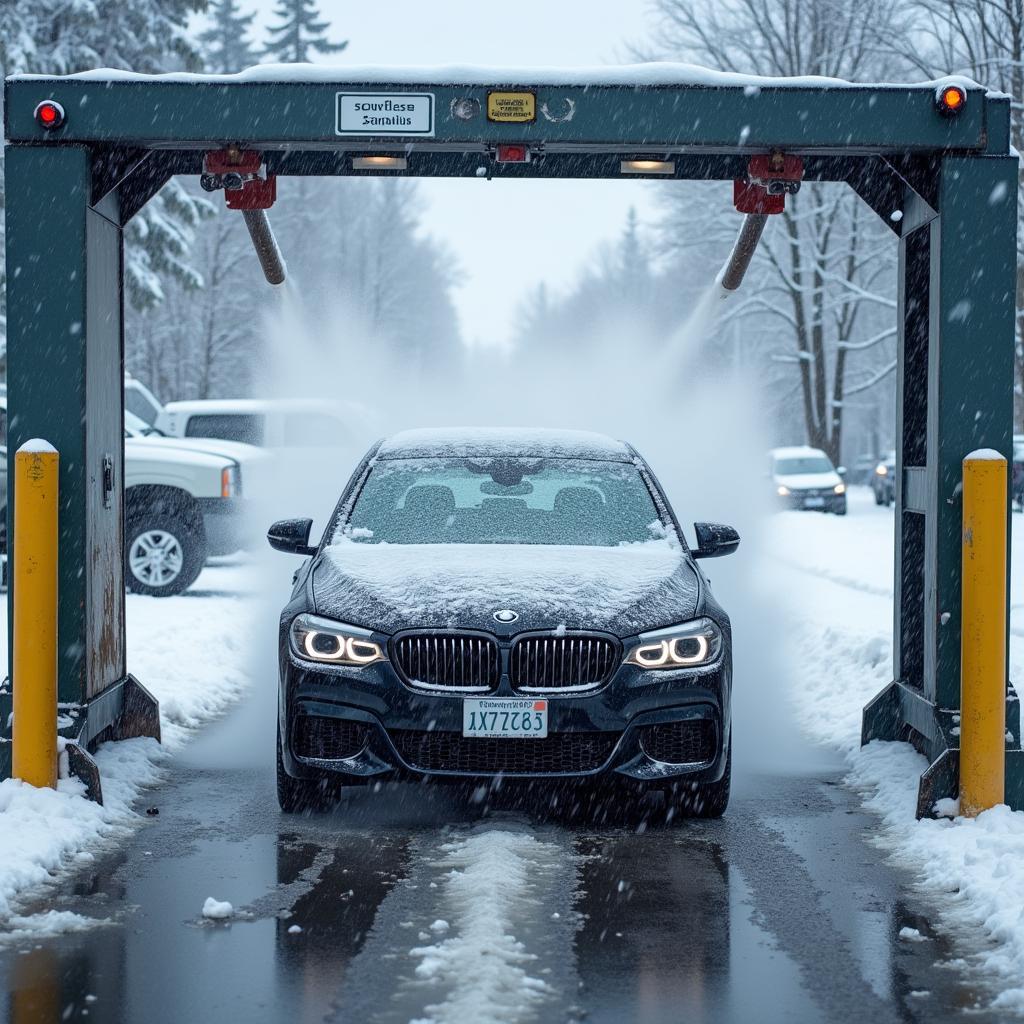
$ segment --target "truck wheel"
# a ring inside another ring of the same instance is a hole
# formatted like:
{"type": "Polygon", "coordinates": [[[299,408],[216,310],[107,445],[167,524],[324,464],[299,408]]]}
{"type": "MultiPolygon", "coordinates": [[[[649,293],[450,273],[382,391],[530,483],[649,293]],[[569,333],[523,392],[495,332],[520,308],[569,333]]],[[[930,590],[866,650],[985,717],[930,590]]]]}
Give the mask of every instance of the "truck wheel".
{"type": "Polygon", "coordinates": [[[188,524],[184,518],[168,512],[142,512],[126,522],[125,582],[131,592],[157,597],[170,596],[181,593],[194,583],[205,563],[207,555],[205,537],[188,524]]]}

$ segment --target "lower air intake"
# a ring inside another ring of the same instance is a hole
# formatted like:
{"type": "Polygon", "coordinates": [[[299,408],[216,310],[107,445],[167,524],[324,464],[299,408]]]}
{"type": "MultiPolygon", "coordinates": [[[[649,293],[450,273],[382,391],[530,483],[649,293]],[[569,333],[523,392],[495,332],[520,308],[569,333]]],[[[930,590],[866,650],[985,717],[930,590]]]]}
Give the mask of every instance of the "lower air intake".
{"type": "Polygon", "coordinates": [[[335,718],[307,715],[298,715],[293,728],[293,752],[297,757],[327,760],[340,760],[356,756],[361,752],[368,738],[369,726],[364,723],[335,718]]]}
{"type": "Polygon", "coordinates": [[[703,763],[713,760],[716,754],[716,730],[714,722],[708,719],[695,719],[642,727],[639,731],[640,743],[645,753],[655,760],[671,764],[690,764],[703,763]]]}
{"type": "Polygon", "coordinates": [[[411,730],[391,730],[389,734],[401,757],[410,767],[425,771],[450,772],[468,774],[515,774],[519,775],[550,774],[579,774],[597,770],[603,766],[611,756],[619,737],[618,733],[563,733],[550,735],[543,739],[492,739],[473,737],[467,738],[455,732],[430,732],[411,730]]]}

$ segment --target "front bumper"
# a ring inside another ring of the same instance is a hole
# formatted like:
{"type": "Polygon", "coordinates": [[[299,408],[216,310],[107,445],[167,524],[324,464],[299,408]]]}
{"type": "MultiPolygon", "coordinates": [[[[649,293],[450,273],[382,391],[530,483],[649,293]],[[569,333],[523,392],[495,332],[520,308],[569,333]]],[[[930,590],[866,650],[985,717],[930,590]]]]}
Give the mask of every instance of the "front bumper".
{"type": "MultiPolygon", "coordinates": [[[[731,664],[728,647],[716,665],[698,670],[649,671],[622,665],[610,682],[594,692],[548,696],[550,741],[531,739],[466,741],[461,738],[463,695],[416,690],[404,684],[386,661],[358,670],[313,667],[283,653],[279,710],[284,768],[291,777],[311,779],[335,774],[349,783],[434,778],[444,780],[511,778],[567,780],[614,776],[647,783],[684,777],[695,782],[717,782],[724,774],[730,737],[731,664]],[[316,735],[345,736],[347,745],[327,742],[322,749],[309,749],[311,720],[316,720],[316,735]],[[684,751],[685,760],[658,760],[669,749],[684,751]]],[[[516,697],[504,678],[493,697],[516,697]]]]}
{"type": "Polygon", "coordinates": [[[846,494],[835,494],[832,490],[822,491],[791,491],[789,495],[779,496],[777,500],[783,509],[816,511],[825,512],[836,512],[846,509],[847,501],[846,494]]]}

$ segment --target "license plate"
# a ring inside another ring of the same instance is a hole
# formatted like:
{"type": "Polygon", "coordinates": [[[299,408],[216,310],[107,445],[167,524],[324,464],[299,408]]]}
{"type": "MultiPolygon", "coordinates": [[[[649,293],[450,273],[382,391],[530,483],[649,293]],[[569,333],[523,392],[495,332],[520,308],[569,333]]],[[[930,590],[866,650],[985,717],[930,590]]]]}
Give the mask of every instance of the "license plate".
{"type": "Polygon", "coordinates": [[[509,699],[491,698],[467,699],[463,703],[463,737],[515,738],[546,738],[548,734],[548,701],[543,699],[509,699]]]}
{"type": "Polygon", "coordinates": [[[804,503],[806,508],[820,508],[824,506],[824,498],[818,497],[814,497],[810,498],[806,498],[804,503]]]}

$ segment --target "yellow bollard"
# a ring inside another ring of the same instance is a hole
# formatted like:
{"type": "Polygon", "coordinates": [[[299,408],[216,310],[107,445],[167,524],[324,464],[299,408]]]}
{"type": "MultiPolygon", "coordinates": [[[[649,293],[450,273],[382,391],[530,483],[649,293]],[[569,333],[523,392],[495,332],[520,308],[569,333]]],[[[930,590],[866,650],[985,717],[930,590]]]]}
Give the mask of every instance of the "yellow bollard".
{"type": "Polygon", "coordinates": [[[972,817],[1004,801],[1006,672],[1006,596],[1008,491],[1006,458],[993,450],[974,452],[963,461],[962,631],[961,669],[960,778],[961,814],[972,817]]]}
{"type": "Polygon", "coordinates": [[[12,776],[38,787],[56,787],[58,773],[57,736],[57,564],[58,538],[58,453],[48,442],[36,440],[22,445],[15,457],[15,497],[12,538],[13,564],[13,648],[12,669],[14,722],[12,776]]]}

